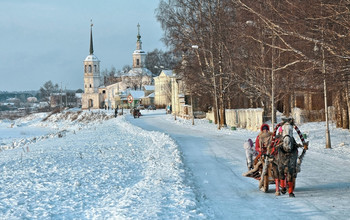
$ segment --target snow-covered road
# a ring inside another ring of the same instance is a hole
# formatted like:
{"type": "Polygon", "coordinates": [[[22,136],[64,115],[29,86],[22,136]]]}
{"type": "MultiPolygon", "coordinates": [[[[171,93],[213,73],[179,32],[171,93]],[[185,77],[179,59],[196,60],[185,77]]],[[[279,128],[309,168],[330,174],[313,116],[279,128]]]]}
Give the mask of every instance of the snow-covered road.
{"type": "Polygon", "coordinates": [[[310,145],[296,183],[295,198],[289,198],[288,195],[275,196],[273,184],[268,193],[259,192],[257,180],[241,176],[247,170],[243,142],[249,138],[255,138],[258,133],[241,129],[233,131],[226,128],[219,130],[206,120],[196,120],[193,127],[190,120],[179,119],[175,121],[172,115],[166,115],[164,110],[149,111],[145,110],[140,118],[134,119],[129,114],[113,119],[113,111],[81,111],[77,109],[50,116],[46,113],[35,114],[13,121],[5,120],[0,122],[0,219],[240,219],[349,219],[350,187],[350,173],[347,169],[350,165],[350,134],[348,130],[337,129],[331,124],[332,149],[324,149],[324,123],[307,123],[300,126],[300,130],[308,135],[310,145]]]}
{"type": "MultiPolygon", "coordinates": [[[[219,131],[211,124],[203,125],[203,121],[198,120],[193,127],[189,121],[180,119],[176,121],[171,117],[162,113],[145,111],[140,119],[127,118],[131,123],[144,129],[163,132],[171,136],[176,142],[181,150],[188,177],[196,191],[200,208],[209,218],[216,219],[333,219],[350,219],[349,203],[350,199],[350,172],[345,168],[350,167],[348,149],[344,151],[343,158],[338,158],[339,149],[326,150],[319,146],[315,146],[310,139],[310,149],[306,155],[302,166],[302,170],[298,177],[295,192],[296,198],[289,198],[287,194],[278,197],[274,195],[274,186],[270,185],[270,189],[268,193],[258,191],[258,182],[254,179],[243,177],[242,173],[246,171],[246,165],[243,147],[243,142],[249,138],[255,138],[258,133],[244,130],[231,131],[227,129],[219,131]]],[[[312,137],[322,139],[322,134],[315,133],[320,125],[315,124],[315,131],[305,128],[312,137]]],[[[336,143],[345,136],[348,141],[349,134],[345,134],[334,141],[336,143]]],[[[301,127],[302,132],[304,127],[301,127]]]]}

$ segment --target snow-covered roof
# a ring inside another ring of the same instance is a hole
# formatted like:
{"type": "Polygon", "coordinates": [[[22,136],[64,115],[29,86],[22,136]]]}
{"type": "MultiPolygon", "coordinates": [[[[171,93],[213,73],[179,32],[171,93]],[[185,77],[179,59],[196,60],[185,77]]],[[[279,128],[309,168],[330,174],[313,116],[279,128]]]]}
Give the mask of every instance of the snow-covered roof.
{"type": "Polygon", "coordinates": [[[133,54],[141,54],[139,53],[145,54],[145,51],[141,50],[135,50],[133,54]]]}
{"type": "Polygon", "coordinates": [[[145,85],[144,88],[146,91],[154,91],[155,90],[155,86],[153,85],[145,85]]]}
{"type": "Polygon", "coordinates": [[[152,72],[149,69],[145,68],[134,68],[130,70],[126,76],[139,76],[143,75],[152,76],[152,72]]]}
{"type": "Polygon", "coordinates": [[[19,98],[7,98],[9,99],[5,99],[10,102],[15,101],[19,101],[19,98]]]}
{"type": "Polygon", "coordinates": [[[173,71],[171,70],[162,70],[161,74],[164,73],[164,75],[169,76],[169,77],[173,76],[173,71]]]}
{"type": "Polygon", "coordinates": [[[99,60],[95,55],[91,54],[89,55],[88,55],[84,61],[99,61],[99,60]]]}
{"type": "Polygon", "coordinates": [[[12,103],[3,103],[0,105],[6,106],[10,106],[8,105],[13,106],[16,104],[12,103]]]}
{"type": "Polygon", "coordinates": [[[62,93],[58,92],[56,93],[52,93],[49,95],[54,96],[66,95],[66,93],[64,92],[60,92],[62,93]]]}
{"type": "Polygon", "coordinates": [[[144,91],[136,90],[130,90],[129,93],[130,94],[132,95],[134,99],[136,99],[143,98],[145,94],[144,91]]]}
{"type": "Polygon", "coordinates": [[[152,93],[148,95],[147,98],[154,98],[155,97],[155,93],[152,93]]]}

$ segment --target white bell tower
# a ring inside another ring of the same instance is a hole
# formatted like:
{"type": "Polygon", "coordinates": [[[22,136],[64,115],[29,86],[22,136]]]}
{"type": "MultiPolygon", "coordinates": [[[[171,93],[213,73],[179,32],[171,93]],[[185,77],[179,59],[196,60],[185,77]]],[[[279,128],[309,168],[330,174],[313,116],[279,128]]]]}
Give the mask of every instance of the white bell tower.
{"type": "Polygon", "coordinates": [[[101,85],[100,68],[100,62],[96,56],[94,55],[93,44],[92,27],[93,25],[91,20],[90,35],[90,53],[86,58],[83,63],[84,63],[84,92],[82,95],[82,109],[98,109],[102,107],[103,98],[103,94],[100,94],[99,89],[101,85]]]}
{"type": "Polygon", "coordinates": [[[93,54],[94,52],[93,47],[93,43],[92,28],[93,24],[91,22],[90,35],[90,53],[86,58],[84,61],[84,93],[98,93],[98,89],[101,84],[100,69],[100,62],[97,57],[93,54]]]}
{"type": "Polygon", "coordinates": [[[140,26],[138,23],[137,28],[138,26],[138,32],[136,45],[136,49],[133,53],[133,68],[145,68],[145,62],[146,56],[147,54],[142,49],[142,45],[140,31],[140,26]]]}

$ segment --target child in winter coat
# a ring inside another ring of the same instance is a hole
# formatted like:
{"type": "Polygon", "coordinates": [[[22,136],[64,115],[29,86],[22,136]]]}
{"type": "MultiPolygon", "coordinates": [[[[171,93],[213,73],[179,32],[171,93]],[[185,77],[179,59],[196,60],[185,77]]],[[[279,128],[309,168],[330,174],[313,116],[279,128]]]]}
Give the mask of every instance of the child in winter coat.
{"type": "Polygon", "coordinates": [[[253,168],[253,157],[257,155],[257,153],[254,148],[254,144],[252,140],[250,139],[249,139],[244,143],[244,147],[246,154],[246,158],[248,170],[254,169],[253,168]]]}

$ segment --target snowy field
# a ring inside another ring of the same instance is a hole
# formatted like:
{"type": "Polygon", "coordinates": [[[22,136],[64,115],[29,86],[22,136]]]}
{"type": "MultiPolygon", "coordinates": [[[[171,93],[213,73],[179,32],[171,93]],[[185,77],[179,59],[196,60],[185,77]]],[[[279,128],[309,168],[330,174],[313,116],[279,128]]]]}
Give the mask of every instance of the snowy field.
{"type": "Polygon", "coordinates": [[[113,118],[113,111],[80,111],[76,110],[48,117],[45,113],[37,114],[13,121],[0,121],[0,219],[243,219],[349,219],[350,213],[348,209],[350,189],[350,172],[344,169],[350,166],[350,134],[348,130],[337,129],[331,124],[331,133],[332,149],[324,149],[325,141],[324,123],[309,123],[299,126],[300,130],[308,135],[310,146],[303,163],[296,183],[295,198],[290,198],[286,195],[275,197],[272,184],[268,193],[263,193],[258,190],[258,182],[251,178],[243,177],[242,173],[246,171],[243,142],[249,138],[255,138],[258,133],[241,129],[234,131],[225,128],[219,131],[206,120],[195,120],[194,126],[188,121],[181,119],[176,120],[162,110],[152,111],[142,111],[143,116],[136,120],[129,115],[113,118]]]}

